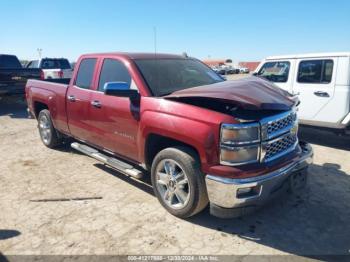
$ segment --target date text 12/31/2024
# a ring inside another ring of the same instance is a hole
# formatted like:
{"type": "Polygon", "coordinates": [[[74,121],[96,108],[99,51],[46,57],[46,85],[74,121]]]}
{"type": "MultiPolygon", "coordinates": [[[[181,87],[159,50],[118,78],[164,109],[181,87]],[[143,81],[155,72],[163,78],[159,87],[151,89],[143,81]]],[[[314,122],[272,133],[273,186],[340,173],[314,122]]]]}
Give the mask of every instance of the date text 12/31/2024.
{"type": "Polygon", "coordinates": [[[174,261],[218,261],[218,257],[216,256],[199,255],[195,256],[177,256],[169,255],[171,256],[153,255],[155,256],[149,255],[151,256],[129,256],[127,257],[128,261],[161,261],[165,260],[174,261]]]}

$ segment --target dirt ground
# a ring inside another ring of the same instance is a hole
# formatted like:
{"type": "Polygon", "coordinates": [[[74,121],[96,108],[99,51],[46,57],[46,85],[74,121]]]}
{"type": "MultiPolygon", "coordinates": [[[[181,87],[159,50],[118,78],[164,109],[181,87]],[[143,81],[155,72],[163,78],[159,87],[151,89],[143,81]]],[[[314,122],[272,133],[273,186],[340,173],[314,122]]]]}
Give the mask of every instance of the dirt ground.
{"type": "Polygon", "coordinates": [[[139,181],[126,177],[88,157],[71,150],[68,146],[55,150],[48,149],[40,142],[35,120],[26,118],[25,105],[0,100],[0,252],[6,255],[17,254],[80,254],[187,254],[245,255],[252,254],[293,254],[305,257],[313,255],[338,254],[350,254],[350,139],[339,137],[308,128],[301,130],[301,137],[311,142],[315,152],[314,164],[309,169],[309,185],[306,191],[298,195],[290,195],[277,201],[255,214],[238,219],[223,220],[210,216],[208,210],[190,219],[182,220],[172,216],[163,209],[153,194],[149,179],[139,181]]]}

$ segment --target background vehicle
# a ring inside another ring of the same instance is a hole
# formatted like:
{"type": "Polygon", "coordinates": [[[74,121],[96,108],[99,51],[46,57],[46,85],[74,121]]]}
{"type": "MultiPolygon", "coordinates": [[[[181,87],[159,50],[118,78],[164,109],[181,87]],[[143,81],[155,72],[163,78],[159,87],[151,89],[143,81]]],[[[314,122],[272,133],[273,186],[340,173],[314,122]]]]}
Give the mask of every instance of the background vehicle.
{"type": "Polygon", "coordinates": [[[244,74],[249,73],[249,68],[245,67],[240,67],[239,69],[239,73],[243,73],[244,74]]]}
{"type": "Polygon", "coordinates": [[[229,74],[237,74],[239,73],[239,69],[234,67],[231,65],[225,65],[223,66],[222,66],[228,75],[229,74]]]}
{"type": "Polygon", "coordinates": [[[26,67],[29,68],[40,68],[42,71],[44,75],[44,79],[48,79],[67,78],[71,78],[72,74],[72,69],[70,64],[68,60],[64,58],[42,58],[44,59],[37,60],[33,60],[28,63],[26,67]]]}
{"type": "Polygon", "coordinates": [[[41,69],[31,69],[23,68],[17,57],[13,55],[0,54],[0,96],[9,95],[24,94],[25,83],[27,82],[27,79],[40,79],[41,75],[41,69]]]}
{"type": "Polygon", "coordinates": [[[239,69],[234,68],[232,65],[218,65],[220,66],[215,66],[211,68],[217,73],[221,75],[234,74],[235,74],[239,73],[239,69]]]}
{"type": "Polygon", "coordinates": [[[77,62],[71,62],[70,65],[72,69],[72,72],[74,70],[76,63],[77,62]]]}
{"type": "Polygon", "coordinates": [[[215,66],[211,68],[213,69],[212,70],[218,74],[221,75],[226,75],[227,73],[226,69],[221,66],[215,66]]]}
{"type": "Polygon", "coordinates": [[[210,201],[211,213],[223,217],[239,216],[252,211],[283,191],[288,184],[294,190],[296,185],[306,184],[306,169],[312,158],[312,150],[307,144],[297,141],[296,101],[288,96],[286,91],[271,88],[270,82],[255,77],[238,81],[225,81],[199,60],[181,56],[161,54],[146,54],[108,53],[84,55],[79,59],[69,84],[62,84],[49,81],[29,80],[26,87],[26,96],[30,111],[38,120],[39,132],[43,143],[50,148],[58,146],[66,135],[80,141],[72,143],[72,147],[132,177],[140,178],[146,170],[150,171],[153,189],[161,204],[172,214],[179,217],[189,217],[201,211],[210,201]]]}
{"type": "Polygon", "coordinates": [[[255,75],[261,76],[273,82],[278,86],[299,97],[301,103],[299,107],[299,117],[302,124],[329,128],[335,132],[345,133],[350,134],[350,52],[345,53],[327,53],[277,56],[269,57],[262,61],[256,70],[255,75]]]}

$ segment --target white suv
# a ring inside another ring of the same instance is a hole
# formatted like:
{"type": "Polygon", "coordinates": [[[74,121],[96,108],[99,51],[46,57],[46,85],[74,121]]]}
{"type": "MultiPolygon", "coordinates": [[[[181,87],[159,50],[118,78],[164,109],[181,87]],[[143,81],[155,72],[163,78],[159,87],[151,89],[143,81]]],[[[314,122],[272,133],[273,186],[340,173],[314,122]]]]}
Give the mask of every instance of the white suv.
{"type": "Polygon", "coordinates": [[[268,57],[262,61],[255,71],[254,75],[263,77],[273,82],[278,86],[299,97],[301,103],[299,107],[299,116],[301,124],[330,128],[334,131],[339,131],[350,134],[350,52],[338,53],[327,53],[278,56],[268,57]]]}
{"type": "Polygon", "coordinates": [[[72,69],[70,64],[68,60],[64,58],[42,58],[44,59],[30,61],[26,66],[28,68],[38,68],[42,69],[44,79],[52,79],[67,78],[71,78],[72,74],[72,69]]]}

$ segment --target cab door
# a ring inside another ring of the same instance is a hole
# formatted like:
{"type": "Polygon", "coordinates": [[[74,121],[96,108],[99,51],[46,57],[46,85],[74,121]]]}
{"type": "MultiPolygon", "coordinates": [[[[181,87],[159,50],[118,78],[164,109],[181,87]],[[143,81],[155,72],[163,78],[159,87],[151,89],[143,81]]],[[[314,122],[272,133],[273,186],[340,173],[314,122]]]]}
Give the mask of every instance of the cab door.
{"type": "Polygon", "coordinates": [[[85,142],[91,142],[91,136],[92,138],[89,115],[91,108],[91,97],[96,64],[98,59],[94,58],[83,58],[80,63],[78,71],[75,77],[76,79],[72,86],[70,85],[67,92],[66,102],[67,108],[68,124],[70,132],[74,137],[81,140],[85,142]]]}
{"type": "Polygon", "coordinates": [[[299,108],[299,118],[303,121],[311,121],[315,119],[317,115],[331,100],[334,94],[335,87],[337,62],[337,58],[318,58],[312,59],[306,58],[308,59],[297,59],[297,71],[293,86],[293,93],[299,96],[300,103],[299,108]]]}
{"type": "Polygon", "coordinates": [[[121,60],[109,58],[104,58],[100,66],[100,72],[95,91],[91,96],[90,125],[92,129],[92,142],[108,151],[118,154],[133,160],[138,160],[137,141],[137,136],[139,128],[139,121],[140,101],[132,101],[127,97],[119,97],[104,94],[104,85],[108,82],[126,82],[133,90],[137,88],[125,64],[121,60]]]}

